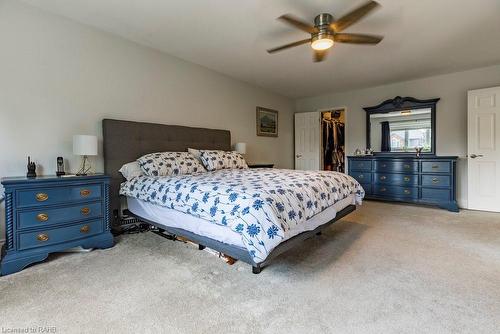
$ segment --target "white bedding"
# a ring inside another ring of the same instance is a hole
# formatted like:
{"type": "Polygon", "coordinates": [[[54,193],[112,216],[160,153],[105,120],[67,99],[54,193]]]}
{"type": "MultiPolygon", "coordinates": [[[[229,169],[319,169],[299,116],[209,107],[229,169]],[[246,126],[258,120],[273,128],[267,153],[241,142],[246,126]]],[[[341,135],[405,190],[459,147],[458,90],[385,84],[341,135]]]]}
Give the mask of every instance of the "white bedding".
{"type": "MultiPolygon", "coordinates": [[[[202,236],[204,236],[231,245],[246,248],[243,243],[241,234],[234,232],[227,226],[210,223],[209,221],[172,209],[147,202],[131,197],[127,197],[128,209],[133,213],[141,217],[167,227],[180,228],[202,236]]],[[[352,204],[355,204],[355,195],[353,194],[348,197],[340,201],[323,211],[307,220],[305,224],[301,224],[285,232],[285,236],[283,241],[288,239],[305,231],[313,230],[317,227],[330,221],[336,216],[337,212],[352,204]]]]}

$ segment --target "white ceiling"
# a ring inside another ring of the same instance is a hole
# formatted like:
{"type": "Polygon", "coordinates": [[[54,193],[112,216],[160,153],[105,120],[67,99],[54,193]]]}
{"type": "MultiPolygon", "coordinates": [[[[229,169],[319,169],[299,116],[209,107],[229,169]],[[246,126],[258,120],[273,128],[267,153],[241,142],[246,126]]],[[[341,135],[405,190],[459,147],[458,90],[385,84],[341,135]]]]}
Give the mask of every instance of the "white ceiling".
{"type": "Polygon", "coordinates": [[[316,0],[304,1],[282,0],[57,0],[24,0],[28,3],[163,51],[167,53],[283,95],[296,98],[336,91],[342,91],[496,64],[500,64],[500,0],[380,0],[382,8],[346,31],[385,35],[385,39],[377,46],[364,46],[336,44],[327,60],[321,63],[313,63],[309,46],[305,45],[272,55],[267,54],[265,49],[308,37],[306,34],[275,20],[280,14],[289,13],[312,22],[315,15],[327,11],[338,17],[364,2],[364,0],[316,0]]]}

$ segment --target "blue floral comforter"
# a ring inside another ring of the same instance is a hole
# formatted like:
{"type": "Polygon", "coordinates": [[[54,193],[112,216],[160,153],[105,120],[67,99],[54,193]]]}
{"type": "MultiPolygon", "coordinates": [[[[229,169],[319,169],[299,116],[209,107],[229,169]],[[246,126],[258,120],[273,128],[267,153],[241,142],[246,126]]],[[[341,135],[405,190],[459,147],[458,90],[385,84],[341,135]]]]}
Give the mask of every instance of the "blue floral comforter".
{"type": "Polygon", "coordinates": [[[356,195],[356,201],[359,205],[364,195],[364,190],[356,180],[343,173],[323,171],[308,171],[269,169],[228,169],[188,175],[160,177],[138,176],[122,184],[120,194],[193,215],[213,223],[227,226],[242,236],[243,243],[256,263],[263,262],[271,251],[283,240],[285,232],[300,224],[304,224],[306,220],[352,194],[356,195]]]}

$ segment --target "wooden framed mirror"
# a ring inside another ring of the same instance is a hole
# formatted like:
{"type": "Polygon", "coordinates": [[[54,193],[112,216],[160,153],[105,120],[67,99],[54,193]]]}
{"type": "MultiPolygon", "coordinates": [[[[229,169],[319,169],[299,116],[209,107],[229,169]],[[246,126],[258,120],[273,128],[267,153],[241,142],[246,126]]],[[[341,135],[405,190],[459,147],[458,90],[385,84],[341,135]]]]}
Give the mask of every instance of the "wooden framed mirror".
{"type": "Polygon", "coordinates": [[[411,97],[403,97],[397,96],[393,99],[387,100],[376,106],[369,107],[365,107],[366,115],[366,132],[367,148],[371,148],[375,154],[384,154],[388,155],[399,154],[415,154],[417,147],[422,147],[422,154],[436,155],[436,105],[440,98],[421,100],[411,97]]]}

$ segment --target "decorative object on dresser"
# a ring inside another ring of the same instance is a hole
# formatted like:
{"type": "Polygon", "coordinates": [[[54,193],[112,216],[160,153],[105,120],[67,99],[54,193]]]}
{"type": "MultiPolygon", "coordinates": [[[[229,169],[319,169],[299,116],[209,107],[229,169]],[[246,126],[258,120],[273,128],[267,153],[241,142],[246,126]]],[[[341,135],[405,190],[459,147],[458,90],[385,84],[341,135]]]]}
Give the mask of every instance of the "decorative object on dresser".
{"type": "Polygon", "coordinates": [[[278,137],[278,111],[261,107],[256,107],[256,119],[257,135],[259,136],[278,137]]]}
{"type": "Polygon", "coordinates": [[[56,176],[61,176],[65,175],[64,166],[64,162],[63,157],[57,157],[57,167],[56,176]]]}
{"type": "Polygon", "coordinates": [[[353,176],[365,189],[365,199],[371,199],[406,202],[420,204],[435,205],[453,212],[459,212],[456,200],[456,156],[446,157],[427,156],[420,158],[412,156],[375,156],[368,157],[348,156],[349,175],[353,176]]]}
{"type": "Polygon", "coordinates": [[[249,163],[248,166],[250,168],[274,168],[274,164],[272,163],[249,163]]]}
{"type": "Polygon", "coordinates": [[[87,175],[90,171],[92,167],[88,159],[88,156],[94,156],[98,154],[97,136],[88,135],[74,135],[73,138],[73,154],[82,156],[82,163],[80,168],[76,175],[83,176],[87,175]]]}
{"type": "Polygon", "coordinates": [[[37,176],[36,173],[36,165],[33,161],[32,163],[30,156],[28,156],[27,173],[26,177],[29,178],[34,178],[37,176]]]}
{"type": "Polygon", "coordinates": [[[48,176],[31,179],[22,177],[1,179],[5,190],[6,234],[6,241],[2,249],[1,274],[6,275],[19,271],[30,264],[44,260],[50,253],[80,246],[84,248],[108,248],[113,246],[113,238],[110,232],[109,197],[109,176],[97,175],[66,177],[48,176]]]}

